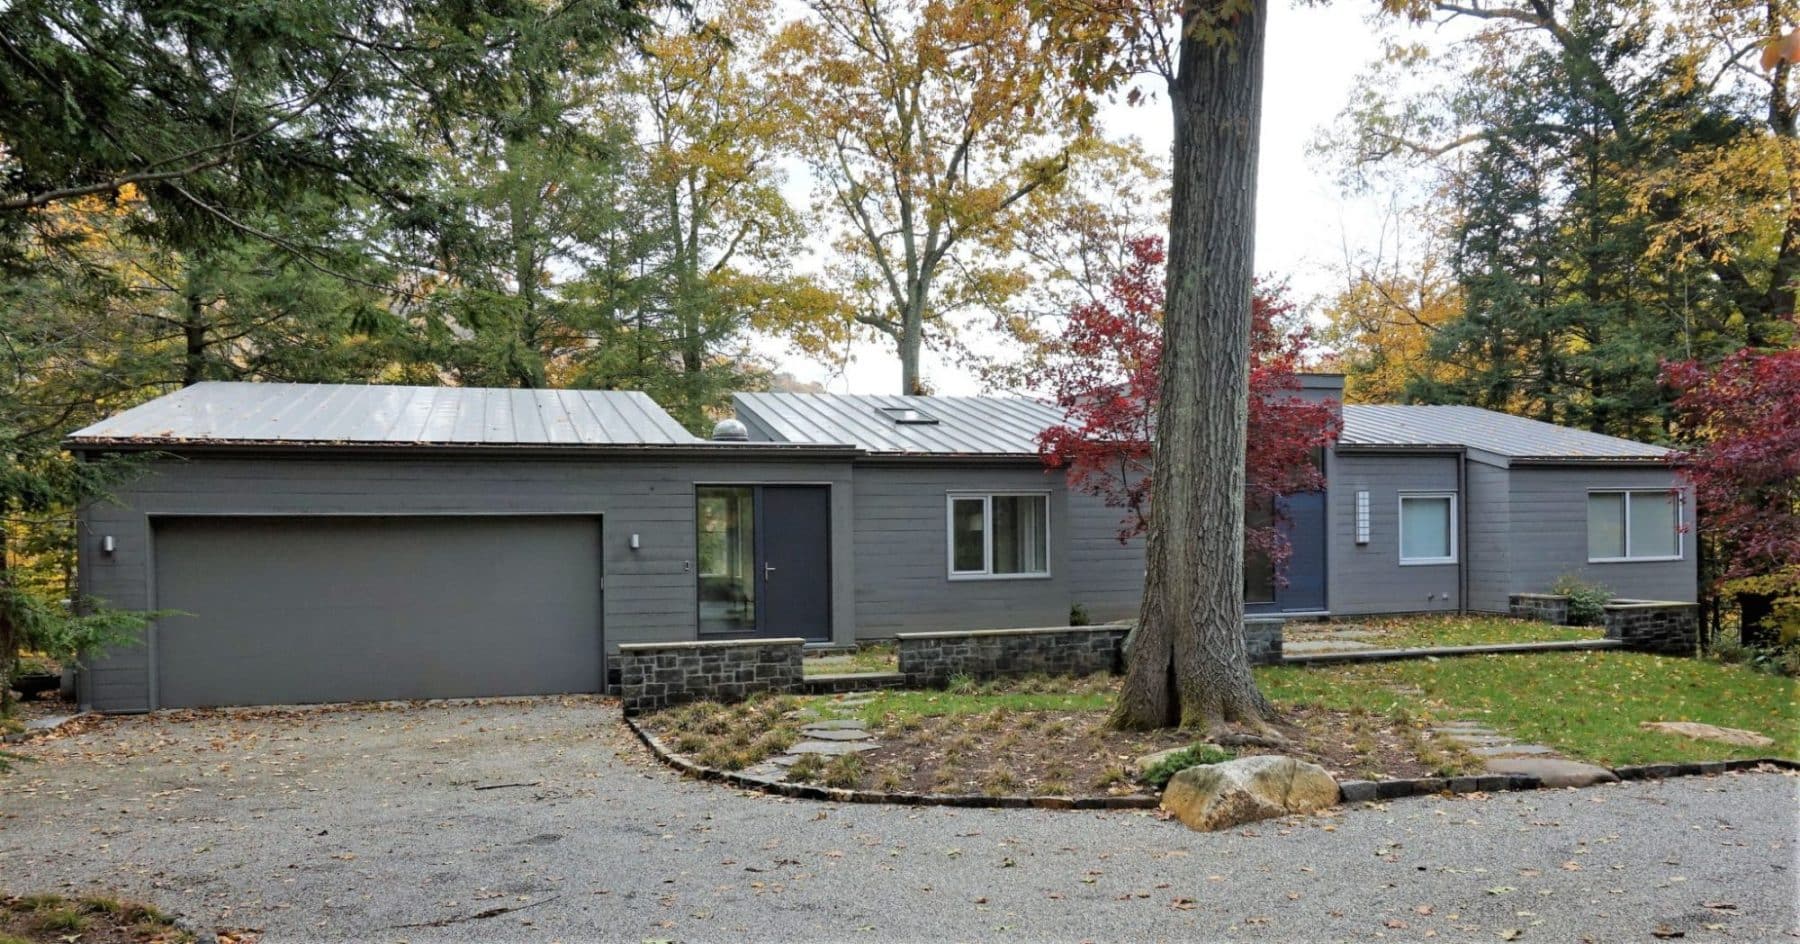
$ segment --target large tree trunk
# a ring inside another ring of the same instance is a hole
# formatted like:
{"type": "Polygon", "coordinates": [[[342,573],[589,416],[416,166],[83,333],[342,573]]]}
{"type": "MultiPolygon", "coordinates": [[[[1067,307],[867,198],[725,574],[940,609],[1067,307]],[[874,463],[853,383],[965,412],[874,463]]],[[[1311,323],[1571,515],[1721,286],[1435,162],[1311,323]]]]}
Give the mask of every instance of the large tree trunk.
{"type": "Polygon", "coordinates": [[[1185,14],[1178,76],[1169,89],[1174,119],[1173,180],[1166,307],[1143,603],[1113,724],[1129,728],[1265,721],[1271,714],[1251,675],[1242,629],[1245,468],[1256,177],[1267,0],[1201,0],[1185,14]]]}

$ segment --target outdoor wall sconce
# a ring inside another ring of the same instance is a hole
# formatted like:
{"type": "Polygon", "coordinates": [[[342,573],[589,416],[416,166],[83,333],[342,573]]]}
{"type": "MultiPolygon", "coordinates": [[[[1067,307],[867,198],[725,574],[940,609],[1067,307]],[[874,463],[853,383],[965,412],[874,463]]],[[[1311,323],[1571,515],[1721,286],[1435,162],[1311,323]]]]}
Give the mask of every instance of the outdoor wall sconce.
{"type": "Polygon", "coordinates": [[[116,550],[115,538],[111,535],[104,535],[101,540],[101,551],[105,554],[111,556],[116,550]]]}
{"type": "Polygon", "coordinates": [[[635,551],[639,550],[641,546],[640,541],[640,535],[637,533],[632,533],[629,537],[628,545],[631,550],[635,551]]]}
{"type": "Polygon", "coordinates": [[[1355,544],[1360,545],[1366,545],[1370,543],[1370,493],[1366,491],[1356,491],[1355,496],[1355,544]]]}

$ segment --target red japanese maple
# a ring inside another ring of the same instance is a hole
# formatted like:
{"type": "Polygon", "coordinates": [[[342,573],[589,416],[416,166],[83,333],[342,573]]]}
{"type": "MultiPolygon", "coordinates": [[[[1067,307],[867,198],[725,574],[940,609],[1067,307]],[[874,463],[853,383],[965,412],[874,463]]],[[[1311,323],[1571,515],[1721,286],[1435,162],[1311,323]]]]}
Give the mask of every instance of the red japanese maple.
{"type": "Polygon", "coordinates": [[[1695,491],[1702,534],[1715,543],[1719,581],[1765,575],[1800,566],[1800,351],[1761,353],[1746,348],[1710,367],[1695,361],[1669,362],[1663,368],[1663,381],[1678,393],[1674,411],[1684,434],[1695,445],[1674,455],[1674,463],[1695,491]]]}
{"type": "MultiPolygon", "coordinates": [[[[1120,541],[1144,532],[1149,499],[1166,274],[1162,239],[1149,236],[1130,243],[1130,262],[1111,280],[1107,298],[1076,306],[1069,314],[1060,351],[1045,368],[1041,386],[1065,412],[1066,421],[1039,434],[1040,453],[1048,466],[1065,469],[1070,485],[1125,510],[1120,541]]],[[[1281,532],[1281,496],[1323,488],[1324,478],[1311,453],[1335,440],[1340,424],[1335,402],[1309,402],[1298,397],[1296,372],[1309,345],[1309,330],[1290,326],[1295,306],[1282,296],[1283,288],[1259,283],[1254,297],[1245,498],[1250,507],[1272,509],[1266,524],[1246,530],[1247,548],[1267,556],[1279,570],[1291,551],[1281,532]]]]}

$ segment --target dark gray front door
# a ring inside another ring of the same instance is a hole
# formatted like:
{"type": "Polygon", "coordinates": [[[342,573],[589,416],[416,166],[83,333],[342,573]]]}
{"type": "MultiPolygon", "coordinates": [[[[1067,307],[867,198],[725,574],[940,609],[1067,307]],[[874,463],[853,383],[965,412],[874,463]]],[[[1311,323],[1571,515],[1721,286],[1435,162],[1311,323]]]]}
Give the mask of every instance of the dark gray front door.
{"type": "Polygon", "coordinates": [[[829,639],[831,626],[831,602],[829,489],[825,486],[770,485],[761,487],[761,570],[763,590],[763,610],[759,636],[798,636],[815,640],[829,639]]]}
{"type": "Polygon", "coordinates": [[[154,524],[156,607],[176,613],[158,621],[155,636],[159,707],[184,707],[590,692],[602,689],[600,525],[595,517],[490,517],[284,517],[163,519],[154,524]]]}

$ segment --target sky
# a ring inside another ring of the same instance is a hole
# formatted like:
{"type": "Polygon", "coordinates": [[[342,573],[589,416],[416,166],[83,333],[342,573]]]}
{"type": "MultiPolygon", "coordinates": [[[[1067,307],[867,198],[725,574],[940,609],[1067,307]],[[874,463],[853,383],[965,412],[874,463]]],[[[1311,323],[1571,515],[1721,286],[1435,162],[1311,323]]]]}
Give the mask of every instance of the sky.
{"type": "MultiPolygon", "coordinates": [[[[1308,144],[1343,110],[1354,77],[1381,54],[1380,36],[1367,20],[1373,4],[1351,0],[1325,5],[1294,6],[1287,0],[1271,0],[1257,207],[1256,264],[1260,274],[1288,278],[1295,298],[1308,304],[1337,290],[1346,249],[1373,248],[1381,238],[1382,205],[1378,198],[1345,196],[1335,183],[1333,170],[1307,154],[1308,144]]],[[[868,338],[852,346],[848,363],[813,362],[772,347],[761,350],[780,370],[834,393],[893,393],[899,390],[900,368],[889,341],[868,338]]],[[[1141,106],[1113,105],[1102,116],[1111,136],[1136,135],[1147,147],[1167,153],[1172,129],[1165,97],[1141,106]]],[[[965,395],[985,392],[978,377],[928,350],[922,368],[930,387],[940,394],[965,395]]]]}

